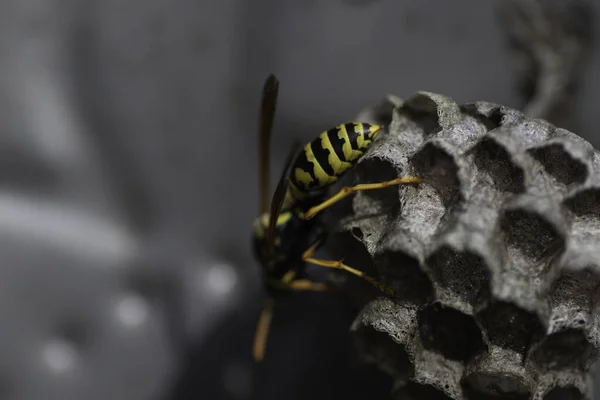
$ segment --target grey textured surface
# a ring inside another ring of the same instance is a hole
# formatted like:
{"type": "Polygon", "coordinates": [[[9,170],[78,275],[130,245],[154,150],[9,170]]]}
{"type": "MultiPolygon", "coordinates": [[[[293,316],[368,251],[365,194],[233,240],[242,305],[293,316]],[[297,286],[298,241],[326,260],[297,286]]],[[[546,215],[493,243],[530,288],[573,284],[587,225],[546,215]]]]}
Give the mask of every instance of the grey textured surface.
{"type": "MultiPolygon", "coordinates": [[[[553,399],[563,390],[579,393],[574,398],[591,399],[592,366],[600,348],[600,258],[598,252],[600,245],[600,153],[579,136],[541,120],[527,118],[514,109],[483,102],[460,105],[442,95],[420,92],[405,101],[390,96],[380,106],[362,113],[358,118],[368,122],[389,123],[388,134],[375,143],[356,168],[359,181],[376,182],[394,174],[421,176],[425,182],[417,187],[402,187],[357,194],[353,203],[354,213],[344,222],[344,230],[351,232],[361,244],[372,260],[383,282],[395,290],[394,299],[379,299],[367,304],[353,326],[362,354],[397,378],[396,398],[484,398],[553,399]]],[[[348,254],[346,262],[357,265],[360,257],[348,254]]]]}

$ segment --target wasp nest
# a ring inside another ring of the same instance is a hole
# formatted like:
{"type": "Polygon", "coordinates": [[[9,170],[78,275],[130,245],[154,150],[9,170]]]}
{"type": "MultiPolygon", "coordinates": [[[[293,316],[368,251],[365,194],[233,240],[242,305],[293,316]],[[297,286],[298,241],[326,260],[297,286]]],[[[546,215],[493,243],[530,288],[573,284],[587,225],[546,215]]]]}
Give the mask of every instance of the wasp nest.
{"type": "Polygon", "coordinates": [[[416,187],[405,186],[360,193],[353,198],[353,212],[344,221],[341,236],[363,244],[346,246],[346,262],[361,267],[370,262],[381,280],[396,291],[393,298],[380,297],[365,305],[352,327],[361,356],[395,377],[394,396],[399,399],[545,399],[591,399],[592,369],[600,344],[600,153],[579,136],[541,120],[531,119],[510,108],[483,102],[461,105],[439,94],[420,92],[406,101],[389,96],[381,106],[363,112],[358,119],[389,126],[356,168],[355,177],[361,182],[375,182],[401,175],[418,175],[425,182],[416,187]]]}

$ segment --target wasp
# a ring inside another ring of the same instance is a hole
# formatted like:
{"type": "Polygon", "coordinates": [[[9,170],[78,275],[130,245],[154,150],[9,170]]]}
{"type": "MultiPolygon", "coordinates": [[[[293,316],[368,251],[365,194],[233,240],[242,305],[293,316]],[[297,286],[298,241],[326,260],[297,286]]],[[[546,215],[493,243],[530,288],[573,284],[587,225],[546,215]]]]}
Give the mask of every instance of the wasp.
{"type": "Polygon", "coordinates": [[[254,254],[262,268],[266,294],[263,310],[259,318],[254,341],[253,354],[255,360],[259,362],[263,358],[275,300],[284,294],[296,291],[326,291],[330,289],[326,283],[312,281],[306,276],[305,269],[307,264],[346,271],[367,281],[384,292],[391,295],[391,290],[372,277],[339,261],[318,259],[313,255],[327,238],[327,230],[315,215],[357,191],[372,190],[400,184],[417,184],[421,181],[418,177],[407,176],[383,182],[345,187],[331,197],[326,198],[326,190],[356,164],[385,127],[361,122],[348,122],[323,132],[300,150],[296,142],[287,157],[284,168],[273,195],[269,195],[270,164],[270,142],[280,83],[272,73],[264,82],[259,118],[259,157],[260,217],[255,221],[253,240],[254,254]]]}

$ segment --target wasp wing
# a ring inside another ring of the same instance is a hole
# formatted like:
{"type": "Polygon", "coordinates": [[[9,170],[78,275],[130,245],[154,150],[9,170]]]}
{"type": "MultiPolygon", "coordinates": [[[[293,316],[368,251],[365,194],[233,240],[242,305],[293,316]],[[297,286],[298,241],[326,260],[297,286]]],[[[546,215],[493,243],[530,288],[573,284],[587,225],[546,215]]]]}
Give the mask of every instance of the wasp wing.
{"type": "Polygon", "coordinates": [[[262,97],[259,114],[259,125],[258,129],[259,137],[259,173],[260,195],[260,213],[262,214],[268,211],[270,191],[269,187],[270,175],[270,141],[278,97],[279,87],[279,82],[274,74],[270,74],[267,78],[263,86],[262,97]]]}
{"type": "Polygon", "coordinates": [[[269,259],[273,259],[274,255],[274,247],[276,224],[287,194],[288,184],[288,177],[290,173],[290,169],[300,146],[300,142],[295,142],[290,150],[289,154],[288,154],[283,172],[279,180],[272,199],[271,203],[269,224],[266,237],[269,259]]]}

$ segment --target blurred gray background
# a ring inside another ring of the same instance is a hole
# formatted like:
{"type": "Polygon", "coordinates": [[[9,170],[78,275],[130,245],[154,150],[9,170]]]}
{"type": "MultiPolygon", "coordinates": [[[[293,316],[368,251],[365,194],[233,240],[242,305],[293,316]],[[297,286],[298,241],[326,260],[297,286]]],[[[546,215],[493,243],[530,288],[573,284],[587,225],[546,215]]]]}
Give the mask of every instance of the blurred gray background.
{"type": "MultiPolygon", "coordinates": [[[[280,101],[276,118],[272,160],[276,177],[292,139],[309,139],[322,130],[353,117],[363,107],[373,105],[389,92],[404,98],[417,90],[440,92],[461,102],[485,100],[520,108],[513,71],[492,2],[428,0],[418,2],[391,0],[202,1],[132,0],[3,0],[0,16],[0,251],[4,261],[0,270],[0,399],[167,399],[182,372],[203,375],[202,367],[190,372],[187,363],[192,348],[210,346],[223,322],[241,313],[243,321],[234,326],[237,339],[213,346],[209,385],[215,385],[213,398],[249,399],[252,383],[249,345],[260,303],[259,271],[249,251],[250,227],[258,209],[256,133],[259,93],[267,73],[275,72],[281,80],[280,101]]],[[[597,147],[600,143],[596,125],[600,86],[600,51],[595,51],[584,78],[578,133],[597,147]]],[[[318,311],[323,304],[316,302],[310,307],[318,311]]]]}

